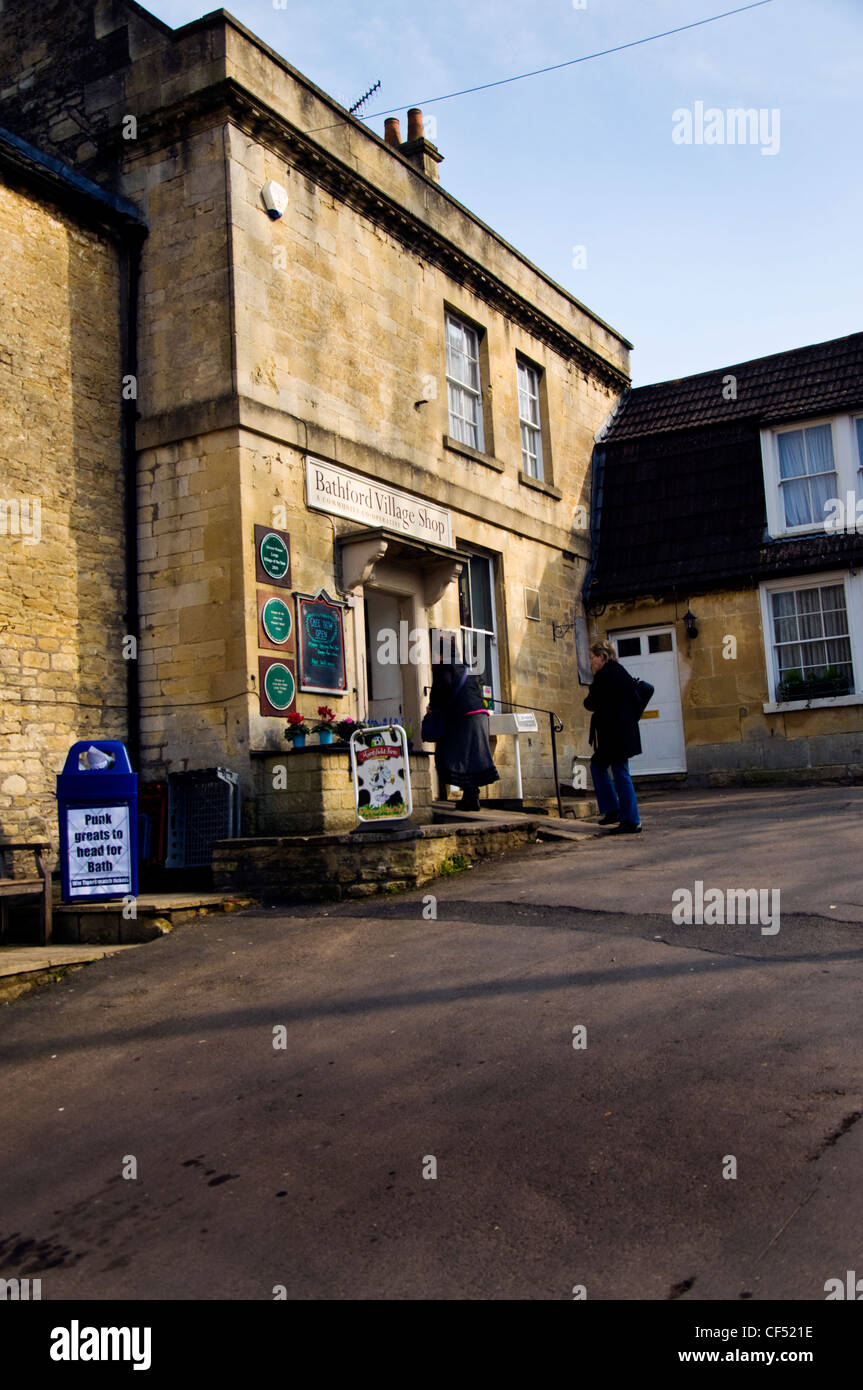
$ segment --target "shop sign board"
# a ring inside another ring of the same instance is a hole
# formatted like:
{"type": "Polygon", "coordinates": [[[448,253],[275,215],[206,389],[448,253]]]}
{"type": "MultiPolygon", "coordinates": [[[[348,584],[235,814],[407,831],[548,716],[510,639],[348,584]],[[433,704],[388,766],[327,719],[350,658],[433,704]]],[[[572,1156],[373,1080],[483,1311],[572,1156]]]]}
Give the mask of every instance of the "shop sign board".
{"type": "Polygon", "coordinates": [[[361,727],[351,735],[350,744],[356,814],[360,823],[385,825],[405,820],[413,813],[407,740],[403,725],[361,727]]]}
{"type": "Polygon", "coordinates": [[[326,462],[307,456],[306,461],[307,506],[330,514],[361,522],[368,526],[397,532],[424,542],[449,548],[453,546],[451,514],[446,508],[326,462]]]}

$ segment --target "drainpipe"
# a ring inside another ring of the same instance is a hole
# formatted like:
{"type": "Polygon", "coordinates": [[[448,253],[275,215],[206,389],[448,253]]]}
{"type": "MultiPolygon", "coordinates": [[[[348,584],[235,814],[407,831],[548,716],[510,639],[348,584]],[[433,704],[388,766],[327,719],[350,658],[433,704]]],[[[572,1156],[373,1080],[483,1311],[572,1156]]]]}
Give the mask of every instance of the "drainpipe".
{"type": "MultiPolygon", "coordinates": [[[[133,771],[139,772],[141,738],[140,733],[139,649],[140,643],[137,514],[137,456],[136,443],[137,399],[122,399],[126,605],[125,632],[135,638],[136,659],[127,661],[126,684],[127,716],[127,745],[133,771]]],[[[121,330],[123,363],[122,376],[135,376],[137,398],[138,366],[137,342],[138,334],[138,297],[142,245],[147,233],[143,227],[129,227],[123,239],[121,254],[121,330]]]]}

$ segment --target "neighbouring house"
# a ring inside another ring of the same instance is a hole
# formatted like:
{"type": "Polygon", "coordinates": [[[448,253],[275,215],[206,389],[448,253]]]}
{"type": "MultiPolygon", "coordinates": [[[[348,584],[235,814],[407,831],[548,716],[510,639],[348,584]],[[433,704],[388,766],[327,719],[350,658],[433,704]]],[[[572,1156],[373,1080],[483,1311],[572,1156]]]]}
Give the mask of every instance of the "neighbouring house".
{"type": "MultiPolygon", "coordinates": [[[[8,0],[0,9],[0,123],[63,168],[129,204],[148,234],[125,280],[100,288],[112,257],[100,254],[90,271],[70,232],[66,257],[75,267],[74,300],[48,265],[43,284],[21,288],[34,351],[51,324],[62,339],[30,381],[40,420],[80,382],[80,407],[110,419],[110,437],[99,454],[64,410],[55,419],[52,472],[38,483],[54,525],[29,555],[19,614],[81,663],[82,678],[53,679],[52,647],[40,646],[39,704],[27,705],[23,684],[7,682],[4,716],[27,781],[1,813],[19,828],[48,809],[64,747],[77,736],[126,734],[145,782],[219,769],[237,780],[246,834],[336,828],[353,823],[346,754],[309,748],[286,757],[285,716],[297,711],[313,721],[322,702],[340,717],[421,720],[429,681],[428,631],[451,630],[477,659],[489,703],[539,710],[537,730],[520,739],[525,796],[545,799],[553,789],[548,709],[564,722],[558,753],[564,770],[584,742],[586,723],[573,632],[589,555],[587,516],[593,436],[628,383],[629,343],[455,200],[439,182],[440,153],[424,134],[421,111],[409,111],[406,139],[392,118],[382,139],[222,9],[174,30],[131,0],[86,0],[49,8],[8,0]],[[121,404],[132,397],[138,526],[124,529],[121,404]],[[66,530],[59,503],[89,459],[98,470],[95,486],[77,490],[66,530]],[[121,343],[115,308],[131,288],[134,342],[121,343]],[[137,641],[131,664],[119,638],[137,641]]],[[[18,491],[26,492],[30,456],[48,458],[15,421],[6,442],[18,491]]],[[[498,739],[502,796],[514,791],[513,738],[498,739]]],[[[429,788],[429,750],[418,747],[413,763],[418,786],[429,788]]]]}
{"type": "Polygon", "coordinates": [[[655,684],[657,693],[642,722],[643,753],[631,765],[641,775],[681,775],[714,785],[740,781],[847,779],[863,777],[863,333],[631,391],[596,439],[591,516],[593,555],[583,594],[594,633],[613,638],[626,668],[655,684]]]}

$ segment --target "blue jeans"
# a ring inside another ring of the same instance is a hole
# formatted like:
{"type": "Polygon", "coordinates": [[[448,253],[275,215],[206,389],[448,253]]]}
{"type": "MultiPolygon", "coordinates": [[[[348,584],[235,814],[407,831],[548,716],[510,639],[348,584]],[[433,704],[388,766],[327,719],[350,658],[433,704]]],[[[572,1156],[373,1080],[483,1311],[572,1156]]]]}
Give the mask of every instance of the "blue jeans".
{"type": "Polygon", "coordinates": [[[605,767],[598,765],[592,758],[590,766],[600,814],[605,815],[619,811],[621,823],[639,825],[640,819],[635,792],[629,769],[628,760],[605,767]]]}

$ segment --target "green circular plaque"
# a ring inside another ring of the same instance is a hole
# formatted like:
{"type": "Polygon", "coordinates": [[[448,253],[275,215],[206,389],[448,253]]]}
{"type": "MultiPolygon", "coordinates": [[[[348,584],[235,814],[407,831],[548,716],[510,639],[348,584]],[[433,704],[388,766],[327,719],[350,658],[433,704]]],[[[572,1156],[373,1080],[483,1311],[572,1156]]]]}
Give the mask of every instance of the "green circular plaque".
{"type": "Polygon", "coordinates": [[[262,608],[262,622],[264,630],[268,638],[275,643],[284,644],[289,641],[292,631],[292,619],[289,606],[280,598],[269,598],[262,608]]]}
{"type": "Polygon", "coordinates": [[[293,675],[288,667],[278,662],[269,667],[264,678],[264,691],[271,706],[279,710],[286,710],[293,701],[295,693],[295,683],[293,675]]]}
{"type": "Polygon", "coordinates": [[[271,578],[280,579],[286,575],[289,565],[289,554],[287,546],[280,536],[275,533],[268,533],[262,539],[260,545],[260,555],[261,563],[265,571],[271,578]]]}

